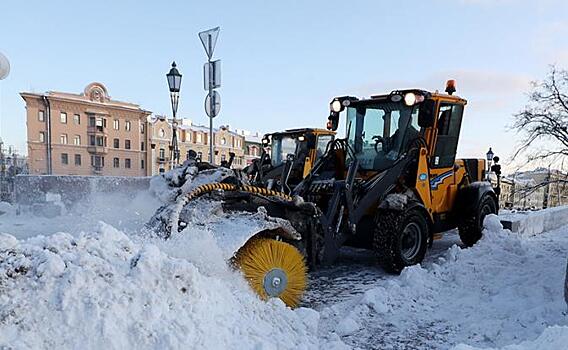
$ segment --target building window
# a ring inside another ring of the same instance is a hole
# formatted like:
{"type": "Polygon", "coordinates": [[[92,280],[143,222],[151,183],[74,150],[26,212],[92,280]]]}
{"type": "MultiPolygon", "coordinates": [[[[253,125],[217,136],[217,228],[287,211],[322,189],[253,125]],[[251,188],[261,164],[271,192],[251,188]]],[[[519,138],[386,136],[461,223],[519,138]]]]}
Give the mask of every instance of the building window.
{"type": "Polygon", "coordinates": [[[145,132],[145,127],[144,123],[140,123],[140,131],[143,135],[145,132]]]}
{"type": "Polygon", "coordinates": [[[141,151],[144,151],[145,149],[145,147],[144,142],[141,142],[141,151]]]}
{"type": "Polygon", "coordinates": [[[96,145],[101,147],[106,146],[106,138],[105,138],[102,136],[96,136],[96,145]]]}
{"type": "Polygon", "coordinates": [[[74,124],[79,125],[80,125],[80,115],[78,114],[74,114],[74,124]]]}
{"type": "Polygon", "coordinates": [[[165,137],[165,133],[164,129],[160,129],[159,132],[159,136],[160,138],[164,138],[165,137]]]}
{"type": "Polygon", "coordinates": [[[125,129],[126,131],[130,131],[131,129],[131,122],[127,120],[125,123],[125,129]]]}
{"type": "Polygon", "coordinates": [[[95,155],[91,156],[91,164],[95,169],[96,170],[102,170],[102,169],[104,166],[104,157],[98,156],[93,156],[95,155]]]}
{"type": "Polygon", "coordinates": [[[38,113],[38,119],[40,122],[44,122],[45,120],[45,114],[43,110],[39,110],[38,113]]]}
{"type": "Polygon", "coordinates": [[[117,149],[120,147],[119,144],[119,139],[117,138],[116,137],[113,141],[113,147],[117,149]]]}
{"type": "Polygon", "coordinates": [[[75,159],[75,164],[76,166],[80,166],[81,164],[81,155],[79,154],[75,154],[74,161],[75,159]]]}
{"type": "Polygon", "coordinates": [[[129,168],[127,169],[131,168],[131,159],[127,158],[125,160],[125,168],[129,168]]]}
{"type": "Polygon", "coordinates": [[[131,144],[130,140],[125,140],[125,149],[131,149],[131,144]]]}
{"type": "Polygon", "coordinates": [[[223,137],[221,140],[221,145],[226,145],[226,143],[227,143],[225,138],[223,137]]]}
{"type": "Polygon", "coordinates": [[[81,145],[81,139],[80,135],[75,135],[74,137],[73,144],[76,145],[81,145]]]}
{"type": "Polygon", "coordinates": [[[120,165],[119,158],[115,158],[117,157],[113,158],[113,167],[115,168],[119,168],[120,165]]]}
{"type": "Polygon", "coordinates": [[[89,127],[97,127],[95,128],[99,131],[103,131],[104,128],[106,128],[106,118],[99,117],[93,116],[89,116],[89,127]]]}
{"type": "Polygon", "coordinates": [[[141,169],[144,169],[145,167],[145,163],[144,159],[141,159],[141,169]]]}
{"type": "Polygon", "coordinates": [[[61,134],[60,137],[60,143],[65,145],[66,144],[68,143],[68,139],[67,134],[61,134]]]}
{"type": "Polygon", "coordinates": [[[96,144],[96,140],[95,135],[89,135],[89,145],[91,146],[95,146],[96,144]]]}
{"type": "Polygon", "coordinates": [[[119,121],[118,119],[114,119],[113,122],[113,126],[114,130],[119,130],[119,121]]]}
{"type": "Polygon", "coordinates": [[[159,156],[160,160],[164,160],[165,158],[165,149],[161,148],[160,148],[159,152],[159,156]]]}
{"type": "Polygon", "coordinates": [[[65,123],[67,123],[67,114],[65,112],[61,112],[60,115],[60,119],[61,123],[67,124],[65,123]]]}
{"type": "Polygon", "coordinates": [[[67,165],[68,163],[68,154],[66,153],[62,153],[61,156],[61,162],[63,165],[67,165]]]}
{"type": "Polygon", "coordinates": [[[41,143],[45,143],[46,141],[45,142],[46,138],[46,133],[44,132],[40,132],[39,135],[39,140],[41,143]]]}

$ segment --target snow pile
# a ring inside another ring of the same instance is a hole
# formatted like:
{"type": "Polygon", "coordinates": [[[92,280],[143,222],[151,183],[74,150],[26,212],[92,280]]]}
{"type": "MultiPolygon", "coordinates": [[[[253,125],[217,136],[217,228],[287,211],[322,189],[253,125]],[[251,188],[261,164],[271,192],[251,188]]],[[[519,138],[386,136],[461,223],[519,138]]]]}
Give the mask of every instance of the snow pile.
{"type": "Polygon", "coordinates": [[[562,313],[567,309],[562,295],[568,242],[568,235],[557,234],[551,240],[546,234],[530,238],[524,238],[503,230],[498,218],[493,215],[486,218],[484,238],[472,248],[464,249],[454,246],[428,268],[417,266],[406,268],[399,277],[381,281],[362,295],[320,311],[324,327],[320,327],[320,333],[338,333],[347,344],[371,344],[383,349],[395,345],[412,348],[446,348],[459,343],[485,347],[499,347],[537,338],[548,326],[568,324],[568,318],[562,313]]]}
{"type": "Polygon", "coordinates": [[[536,339],[532,341],[525,341],[519,344],[508,345],[498,349],[496,348],[483,348],[483,349],[461,344],[455,347],[454,350],[543,350],[566,349],[568,345],[568,327],[553,326],[548,328],[536,339]]]}
{"type": "Polygon", "coordinates": [[[161,176],[154,176],[150,182],[150,191],[155,195],[163,202],[173,202],[178,195],[187,193],[199,186],[204,184],[220,182],[228,177],[235,176],[235,172],[230,169],[221,167],[209,169],[200,169],[193,163],[188,161],[181,166],[165,173],[161,176]]]}
{"type": "Polygon", "coordinates": [[[3,215],[11,215],[16,212],[15,211],[14,207],[9,203],[8,202],[0,201],[0,216],[3,215]]]}
{"type": "Polygon", "coordinates": [[[209,231],[196,229],[166,241],[137,242],[110,226],[101,223],[98,232],[77,234],[57,233],[48,237],[40,236],[21,241],[10,235],[0,234],[0,347],[27,348],[90,349],[157,348],[203,348],[208,349],[249,348],[317,348],[318,313],[309,309],[290,310],[278,300],[267,302],[260,301],[240,276],[228,268],[209,231]]]}
{"type": "MultiPolygon", "coordinates": [[[[0,214],[0,232],[9,233],[20,239],[27,238],[38,235],[49,235],[63,231],[74,235],[82,231],[92,231],[101,220],[124,232],[129,235],[137,233],[162,203],[147,190],[141,191],[116,191],[112,193],[97,193],[85,194],[82,200],[70,205],[59,215],[48,217],[44,215],[39,215],[33,206],[16,205],[11,207],[7,205],[8,210],[4,215],[0,214]]],[[[0,202],[0,207],[3,207],[3,202],[0,202]]]]}

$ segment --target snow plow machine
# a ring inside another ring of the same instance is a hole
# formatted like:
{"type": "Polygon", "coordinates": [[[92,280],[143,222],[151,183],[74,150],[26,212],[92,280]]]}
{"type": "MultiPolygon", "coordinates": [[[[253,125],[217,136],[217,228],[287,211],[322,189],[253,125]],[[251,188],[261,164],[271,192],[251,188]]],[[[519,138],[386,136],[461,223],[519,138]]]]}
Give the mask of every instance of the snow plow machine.
{"type": "Polygon", "coordinates": [[[192,225],[207,225],[223,248],[226,259],[241,272],[261,298],[278,297],[291,307],[297,306],[306,287],[307,269],[334,263],[342,246],[347,245],[374,250],[382,268],[398,274],[404,267],[420,263],[434,240],[441,233],[457,227],[463,244],[471,246],[481,239],[484,216],[498,212],[498,199],[487,175],[485,159],[456,159],[456,152],[466,100],[454,95],[455,83],[450,79],[444,93],[417,90],[398,90],[364,99],[347,96],[334,98],[331,103],[327,126],[332,132],[338,129],[340,115],[346,114],[346,137],[329,140],[322,154],[317,157],[318,134],[295,139],[294,147],[288,147],[286,156],[275,137],[262,139],[267,149],[258,164],[242,171],[213,166],[190,159],[182,166],[166,174],[166,181],[172,189],[171,201],[157,211],[147,226],[165,238],[179,234],[192,225]],[[264,164],[271,164],[274,157],[280,157],[283,171],[277,171],[279,178],[272,182],[267,172],[258,173],[264,164]],[[312,160],[313,164],[297,183],[289,182],[289,169],[312,160]],[[314,157],[308,160],[302,158],[309,153],[314,157]]]}

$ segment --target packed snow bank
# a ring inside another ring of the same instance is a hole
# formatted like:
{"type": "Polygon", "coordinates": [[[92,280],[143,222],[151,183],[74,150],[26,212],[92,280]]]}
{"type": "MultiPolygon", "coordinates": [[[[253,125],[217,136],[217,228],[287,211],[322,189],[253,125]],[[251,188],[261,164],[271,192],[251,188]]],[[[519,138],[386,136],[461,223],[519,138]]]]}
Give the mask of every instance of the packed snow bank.
{"type": "Polygon", "coordinates": [[[0,216],[3,215],[10,215],[16,212],[14,208],[10,203],[2,201],[0,201],[0,216]]]}
{"type": "Polygon", "coordinates": [[[523,235],[533,235],[554,230],[566,225],[568,225],[568,206],[561,206],[538,211],[510,212],[499,214],[502,220],[510,222],[509,226],[512,231],[523,235]]]}
{"type": "Polygon", "coordinates": [[[548,326],[568,324],[568,318],[562,313],[567,309],[562,296],[568,244],[567,227],[558,231],[528,238],[514,234],[502,229],[497,215],[486,218],[484,236],[474,247],[467,249],[454,246],[436,262],[427,267],[413,266],[405,269],[400,276],[381,281],[361,295],[321,310],[322,324],[320,334],[337,333],[350,345],[370,344],[380,348],[437,348],[446,349],[458,343],[484,347],[498,347],[536,339],[548,326]]]}
{"type": "Polygon", "coordinates": [[[241,277],[227,267],[209,232],[196,229],[192,232],[168,241],[146,242],[136,242],[111,226],[101,223],[97,232],[76,234],[58,233],[47,237],[39,236],[23,241],[6,234],[0,235],[0,347],[19,348],[56,348],[60,349],[91,348],[157,348],[196,348],[215,349],[238,348],[317,348],[318,313],[309,309],[290,310],[279,300],[261,302],[241,277]]]}

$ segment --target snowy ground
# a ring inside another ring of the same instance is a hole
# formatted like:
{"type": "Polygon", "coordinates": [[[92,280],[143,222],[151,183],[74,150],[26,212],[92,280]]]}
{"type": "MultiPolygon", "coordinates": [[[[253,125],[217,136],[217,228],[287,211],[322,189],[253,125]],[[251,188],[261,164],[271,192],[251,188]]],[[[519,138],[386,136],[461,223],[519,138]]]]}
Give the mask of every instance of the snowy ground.
{"type": "Polygon", "coordinates": [[[568,342],[568,318],[562,293],[568,246],[568,226],[537,236],[517,236],[501,230],[495,218],[488,221],[488,229],[482,241],[473,248],[461,250],[456,233],[450,233],[434,244],[423,265],[406,269],[400,276],[388,275],[375,266],[372,254],[363,250],[345,249],[337,265],[314,272],[310,277],[310,288],[300,309],[290,311],[280,302],[261,303],[238,274],[228,269],[214,235],[206,226],[192,227],[168,241],[140,237],[138,232],[160,203],[147,192],[130,196],[116,194],[114,198],[90,198],[70,209],[62,216],[51,219],[17,215],[9,211],[0,216],[0,347],[17,348],[256,348],[271,349],[289,348],[468,349],[488,348],[519,349],[562,349],[568,342]]]}

